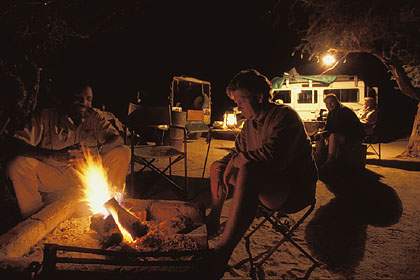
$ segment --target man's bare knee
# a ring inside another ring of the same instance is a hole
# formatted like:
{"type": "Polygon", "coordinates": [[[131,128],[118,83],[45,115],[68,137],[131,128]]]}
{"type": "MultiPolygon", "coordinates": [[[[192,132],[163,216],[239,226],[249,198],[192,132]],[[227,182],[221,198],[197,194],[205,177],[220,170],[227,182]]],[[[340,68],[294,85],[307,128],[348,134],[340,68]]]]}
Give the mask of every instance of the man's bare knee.
{"type": "Polygon", "coordinates": [[[213,162],[210,168],[210,174],[213,175],[219,174],[220,172],[224,172],[224,164],[218,161],[214,161],[216,162],[213,162]]]}

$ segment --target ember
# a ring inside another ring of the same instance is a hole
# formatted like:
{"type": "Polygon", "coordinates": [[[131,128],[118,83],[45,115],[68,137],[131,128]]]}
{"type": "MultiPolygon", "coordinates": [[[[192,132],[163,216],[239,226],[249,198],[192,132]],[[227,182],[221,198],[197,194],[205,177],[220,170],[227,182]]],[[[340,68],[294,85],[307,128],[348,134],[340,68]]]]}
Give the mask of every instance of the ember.
{"type": "MultiPolygon", "coordinates": [[[[130,228],[131,235],[135,237],[133,242],[124,242],[133,248],[140,251],[154,251],[183,250],[194,250],[206,248],[207,241],[205,233],[197,239],[197,235],[193,234],[190,236],[188,235],[196,230],[202,231],[205,227],[198,209],[193,205],[186,203],[163,201],[129,200],[128,204],[133,209],[132,214],[122,208],[115,200],[111,200],[105,204],[111,204],[118,209],[120,220],[123,220],[124,228],[130,228]],[[170,217],[167,211],[172,212],[170,217]],[[135,217],[137,213],[138,217],[135,217]]],[[[91,219],[91,223],[90,227],[98,233],[98,238],[103,248],[119,245],[122,241],[122,236],[112,216],[105,217],[98,215],[94,215],[91,219]]]]}

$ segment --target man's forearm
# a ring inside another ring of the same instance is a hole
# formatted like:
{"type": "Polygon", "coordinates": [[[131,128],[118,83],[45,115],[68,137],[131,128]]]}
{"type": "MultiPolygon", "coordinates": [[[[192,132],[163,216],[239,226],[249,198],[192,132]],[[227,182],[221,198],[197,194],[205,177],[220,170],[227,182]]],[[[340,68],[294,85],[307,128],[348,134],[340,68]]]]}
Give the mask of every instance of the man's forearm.
{"type": "Polygon", "coordinates": [[[52,150],[37,147],[30,145],[22,140],[18,139],[13,139],[12,141],[13,149],[15,153],[16,156],[23,156],[35,158],[40,160],[49,158],[53,152],[52,150]]]}

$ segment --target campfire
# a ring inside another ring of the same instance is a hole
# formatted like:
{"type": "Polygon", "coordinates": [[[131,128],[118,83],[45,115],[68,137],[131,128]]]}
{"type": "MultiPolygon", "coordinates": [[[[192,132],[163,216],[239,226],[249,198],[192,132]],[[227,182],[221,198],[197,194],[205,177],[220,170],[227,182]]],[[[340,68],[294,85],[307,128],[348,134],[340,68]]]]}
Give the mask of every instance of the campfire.
{"type": "Polygon", "coordinates": [[[77,164],[77,172],[82,184],[81,203],[82,207],[77,206],[72,216],[59,224],[25,254],[24,258],[42,267],[42,273],[48,274],[63,271],[99,271],[108,273],[115,270],[118,265],[118,271],[133,272],[167,271],[176,272],[187,271],[192,268],[199,257],[208,254],[208,245],[206,229],[203,214],[194,203],[180,201],[136,199],[123,197],[124,190],[120,190],[108,183],[107,171],[102,167],[101,159],[86,152],[84,159],[77,164]],[[38,262],[42,259],[42,265],[38,262]]]}
{"type": "Polygon", "coordinates": [[[198,209],[191,204],[185,203],[173,203],[153,201],[144,204],[132,199],[124,200],[124,189],[120,190],[108,182],[107,171],[103,168],[100,156],[94,156],[86,151],[84,159],[77,164],[77,173],[83,185],[83,194],[82,201],[88,205],[92,214],[90,228],[95,231],[103,248],[108,248],[114,246],[130,247],[139,251],[165,251],[177,249],[182,250],[197,250],[203,247],[203,242],[194,240],[186,235],[204,224],[198,209]]]}
{"type": "Polygon", "coordinates": [[[116,275],[112,278],[98,278],[102,279],[126,279],[121,277],[126,274],[141,278],[140,275],[151,275],[151,273],[183,273],[197,273],[195,264],[209,253],[207,235],[203,212],[194,204],[189,202],[170,200],[135,199],[123,197],[124,190],[111,185],[107,176],[108,171],[103,168],[100,158],[86,152],[84,159],[77,163],[76,170],[81,182],[81,191],[75,200],[75,193],[66,194],[47,205],[38,213],[24,221],[2,236],[0,247],[8,268],[12,273],[23,271],[42,276],[40,279],[64,279],[60,276],[75,273],[73,279],[79,279],[79,274],[88,276],[92,273],[116,275]]]}

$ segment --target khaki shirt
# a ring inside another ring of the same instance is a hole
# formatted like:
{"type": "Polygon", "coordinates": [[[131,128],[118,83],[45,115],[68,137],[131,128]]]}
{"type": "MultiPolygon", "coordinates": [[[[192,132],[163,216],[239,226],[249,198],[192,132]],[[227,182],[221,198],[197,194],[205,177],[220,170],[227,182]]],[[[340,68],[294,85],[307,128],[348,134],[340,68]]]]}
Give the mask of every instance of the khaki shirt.
{"type": "Polygon", "coordinates": [[[86,147],[91,148],[98,148],[108,140],[112,136],[119,135],[117,130],[102,116],[98,113],[91,109],[87,110],[84,118],[80,124],[76,125],[70,117],[60,112],[56,109],[45,109],[38,112],[34,113],[26,124],[23,130],[15,132],[15,137],[24,141],[30,145],[46,149],[59,150],[75,144],[82,144],[86,147]]]}

